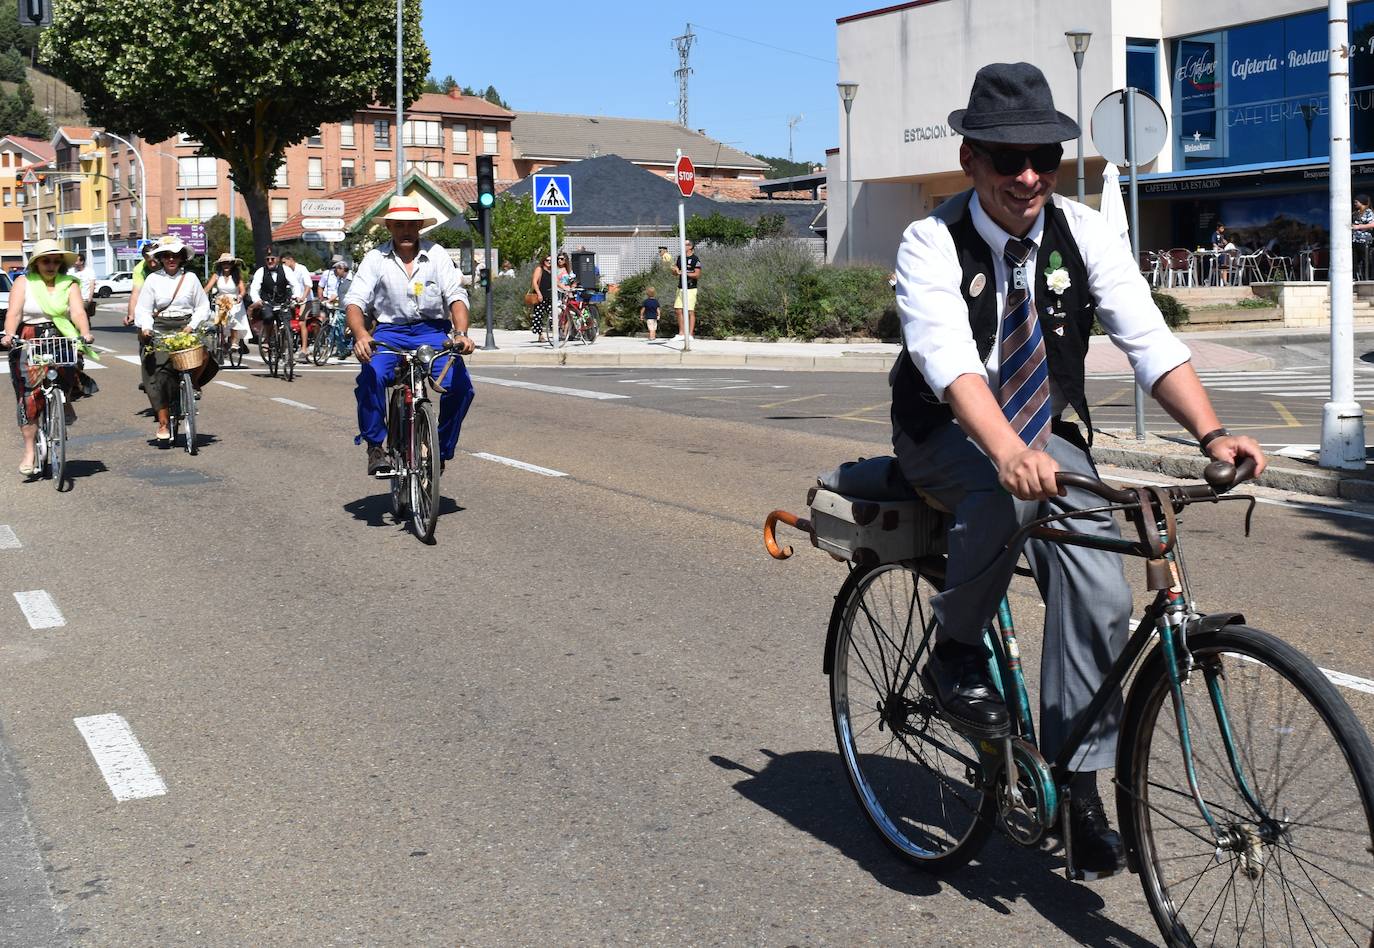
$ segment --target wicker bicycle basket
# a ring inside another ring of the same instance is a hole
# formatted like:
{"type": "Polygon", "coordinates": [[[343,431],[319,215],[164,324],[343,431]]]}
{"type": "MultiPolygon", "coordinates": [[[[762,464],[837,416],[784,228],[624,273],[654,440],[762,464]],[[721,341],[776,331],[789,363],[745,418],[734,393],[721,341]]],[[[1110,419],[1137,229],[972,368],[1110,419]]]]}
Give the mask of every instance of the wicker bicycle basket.
{"type": "Polygon", "coordinates": [[[169,361],[174,370],[187,371],[193,370],[203,365],[206,360],[206,349],[202,344],[191,348],[170,352],[169,361]]]}

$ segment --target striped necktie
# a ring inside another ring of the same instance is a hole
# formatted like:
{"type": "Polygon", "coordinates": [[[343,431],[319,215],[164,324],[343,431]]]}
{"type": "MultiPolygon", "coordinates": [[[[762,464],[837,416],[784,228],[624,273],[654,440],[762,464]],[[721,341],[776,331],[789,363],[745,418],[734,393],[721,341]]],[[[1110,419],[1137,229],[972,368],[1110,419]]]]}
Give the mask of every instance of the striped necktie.
{"type": "Polygon", "coordinates": [[[1032,301],[1033,280],[1025,264],[1035,246],[1032,242],[1013,238],[1006,245],[1005,256],[1010,272],[1006,303],[1000,331],[998,399],[1004,414],[1015,431],[1030,448],[1043,449],[1049,440],[1051,415],[1048,371],[1043,336],[1032,301]]]}

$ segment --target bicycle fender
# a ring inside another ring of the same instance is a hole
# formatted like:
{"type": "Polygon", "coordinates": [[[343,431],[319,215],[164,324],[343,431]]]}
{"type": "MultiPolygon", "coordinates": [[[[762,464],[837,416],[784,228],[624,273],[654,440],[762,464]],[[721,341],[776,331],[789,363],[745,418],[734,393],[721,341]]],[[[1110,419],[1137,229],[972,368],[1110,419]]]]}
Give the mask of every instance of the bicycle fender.
{"type": "Polygon", "coordinates": [[[1231,625],[1245,625],[1245,618],[1241,613],[1231,612],[1220,612],[1198,616],[1187,624],[1186,633],[1190,635],[1201,632],[1212,632],[1231,625]]]}
{"type": "Polygon", "coordinates": [[[843,622],[845,607],[852,595],[853,587],[870,571],[859,566],[850,571],[840,589],[835,596],[826,636],[823,655],[823,673],[829,677],[833,671],[833,653],[839,630],[843,622]]]}

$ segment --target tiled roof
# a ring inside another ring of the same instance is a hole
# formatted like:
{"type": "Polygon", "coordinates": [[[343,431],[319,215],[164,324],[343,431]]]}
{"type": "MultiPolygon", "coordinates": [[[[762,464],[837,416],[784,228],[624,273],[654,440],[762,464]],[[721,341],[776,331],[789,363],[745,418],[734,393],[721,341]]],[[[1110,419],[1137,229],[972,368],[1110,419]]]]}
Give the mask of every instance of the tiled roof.
{"type": "Polygon", "coordinates": [[[59,126],[56,131],[54,139],[59,135],[66,138],[71,144],[93,144],[95,140],[95,133],[92,128],[81,126],[59,126]]]}
{"type": "Polygon", "coordinates": [[[46,140],[17,135],[4,136],[4,141],[9,141],[43,161],[51,161],[55,159],[55,150],[51,143],[46,140]]]}
{"type": "MultiPolygon", "coordinates": [[[[406,109],[406,113],[430,113],[459,116],[511,119],[515,113],[489,102],[483,98],[476,96],[463,96],[455,97],[441,93],[424,93],[411,105],[406,109]]],[[[394,108],[375,103],[369,108],[374,111],[391,111],[394,115],[394,108]]]]}
{"type": "Polygon", "coordinates": [[[512,125],[512,136],[517,158],[533,159],[579,160],[613,153],[633,163],[672,164],[676,150],[680,147],[699,169],[718,167],[764,171],[767,164],[747,154],[674,122],[658,120],[529,112],[518,112],[512,125]]]}
{"type": "MultiPolygon", "coordinates": [[[[351,231],[366,219],[394,190],[394,180],[384,180],[340,190],[321,196],[326,199],[339,199],[344,201],[345,209],[342,217],[345,223],[344,231],[351,231]]],[[[410,172],[403,183],[403,190],[408,190],[416,179],[428,190],[454,206],[459,212],[477,200],[476,179],[434,179],[417,172],[410,172]]],[[[305,216],[297,213],[273,230],[273,239],[280,241],[297,240],[303,235],[305,229],[300,225],[305,216]]],[[[497,194],[510,187],[513,182],[496,182],[497,194]]]]}
{"type": "MultiPolygon", "coordinates": [[[[477,185],[475,177],[464,179],[439,179],[434,181],[451,199],[464,206],[475,203],[477,199],[477,185]]],[[[494,181],[496,195],[500,194],[513,186],[515,181],[494,181]]]]}

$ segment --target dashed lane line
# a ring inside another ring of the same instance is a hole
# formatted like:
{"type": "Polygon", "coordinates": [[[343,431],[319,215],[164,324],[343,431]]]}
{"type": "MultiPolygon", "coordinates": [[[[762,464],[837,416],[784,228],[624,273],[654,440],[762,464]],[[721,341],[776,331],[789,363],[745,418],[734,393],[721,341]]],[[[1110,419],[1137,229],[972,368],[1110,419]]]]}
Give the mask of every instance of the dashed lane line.
{"type": "MultiPolygon", "coordinates": [[[[84,366],[84,370],[89,371],[100,371],[106,369],[105,365],[92,361],[87,361],[84,366]]],[[[6,375],[10,374],[10,369],[8,359],[0,361],[0,375],[6,375]]]]}
{"type": "Polygon", "coordinates": [[[290,399],[282,397],[273,397],[269,400],[288,406],[303,410],[314,411],[318,410],[316,407],[290,399]]]}
{"type": "Polygon", "coordinates": [[[558,386],[552,386],[518,380],[494,378],[489,376],[469,375],[473,381],[496,385],[595,400],[607,400],[626,399],[632,397],[627,395],[592,391],[558,386]]]}
{"type": "Polygon", "coordinates": [[[139,357],[131,355],[117,355],[116,358],[127,363],[135,365],[141,365],[142,361],[139,357]]]}
{"type": "Polygon", "coordinates": [[[0,550],[4,550],[21,549],[22,545],[11,527],[7,525],[0,525],[0,550]]]}
{"type": "Polygon", "coordinates": [[[14,597],[25,616],[31,628],[36,630],[61,627],[65,625],[65,619],[49,593],[43,589],[13,593],[14,597]]]}
{"type": "Polygon", "coordinates": [[[529,463],[484,452],[471,452],[471,456],[549,477],[568,477],[567,473],[535,465],[529,463]]]}
{"type": "Polygon", "coordinates": [[[117,714],[105,714],[75,718],[73,722],[81,734],[116,800],[121,802],[166,795],[167,787],[134,734],[127,721],[117,714]]]}
{"type": "Polygon", "coordinates": [[[247,390],[247,386],[242,385],[218,379],[213,379],[211,384],[216,384],[236,390],[247,390]]]}

